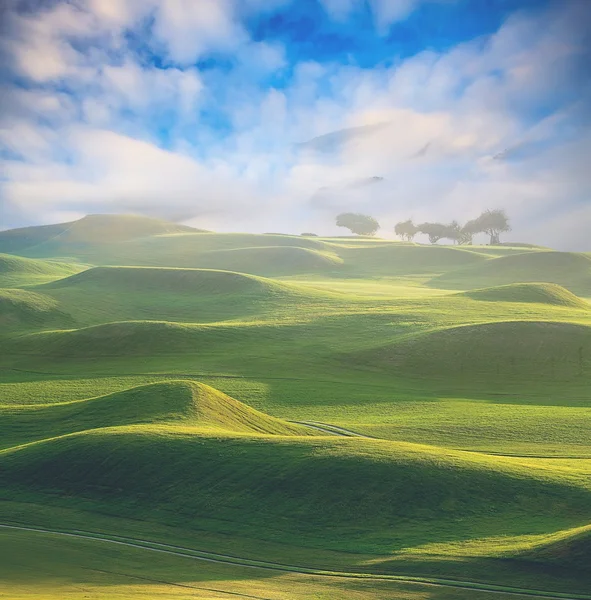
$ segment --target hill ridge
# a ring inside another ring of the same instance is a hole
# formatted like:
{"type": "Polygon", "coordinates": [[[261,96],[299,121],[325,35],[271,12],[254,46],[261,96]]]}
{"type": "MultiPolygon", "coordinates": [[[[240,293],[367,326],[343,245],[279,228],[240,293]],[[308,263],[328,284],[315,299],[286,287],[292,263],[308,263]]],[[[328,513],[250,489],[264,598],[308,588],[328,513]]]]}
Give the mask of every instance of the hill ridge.
{"type": "Polygon", "coordinates": [[[122,391],[91,398],[61,403],[12,406],[0,406],[0,438],[5,448],[59,437],[84,431],[126,426],[163,424],[210,429],[232,433],[278,435],[315,435],[310,429],[269,416],[203,383],[185,379],[180,379],[137,386],[122,391]],[[34,434],[41,431],[43,437],[34,434]]]}

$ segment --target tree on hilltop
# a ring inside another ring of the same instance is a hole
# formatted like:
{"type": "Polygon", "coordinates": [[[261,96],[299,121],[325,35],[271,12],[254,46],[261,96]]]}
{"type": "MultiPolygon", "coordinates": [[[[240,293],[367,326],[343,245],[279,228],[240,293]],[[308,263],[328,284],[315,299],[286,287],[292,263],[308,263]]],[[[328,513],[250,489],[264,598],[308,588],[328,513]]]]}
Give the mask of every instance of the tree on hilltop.
{"type": "Polygon", "coordinates": [[[445,226],[446,229],[444,237],[451,240],[456,244],[459,243],[461,236],[462,226],[455,220],[445,226]]]}
{"type": "Polygon", "coordinates": [[[358,213],[342,213],[337,216],[336,221],[336,226],[346,228],[356,235],[364,235],[373,236],[380,227],[378,221],[371,216],[358,213]]]}
{"type": "Polygon", "coordinates": [[[480,231],[489,235],[490,237],[490,245],[496,245],[500,244],[500,234],[511,230],[509,219],[505,211],[501,209],[496,209],[492,210],[488,209],[481,214],[476,220],[476,224],[480,231]]]}
{"type": "Polygon", "coordinates": [[[414,224],[410,218],[406,221],[400,222],[396,224],[394,230],[396,235],[400,237],[403,240],[410,242],[414,239],[415,236],[418,232],[418,228],[414,224]]]}
{"type": "Polygon", "coordinates": [[[472,245],[474,235],[482,232],[478,219],[472,219],[464,224],[461,228],[458,241],[462,244],[472,245]]]}
{"type": "Polygon", "coordinates": [[[421,224],[417,226],[418,232],[422,233],[427,235],[431,244],[435,244],[441,239],[447,237],[448,229],[446,225],[439,223],[431,223],[427,222],[421,224]]]}

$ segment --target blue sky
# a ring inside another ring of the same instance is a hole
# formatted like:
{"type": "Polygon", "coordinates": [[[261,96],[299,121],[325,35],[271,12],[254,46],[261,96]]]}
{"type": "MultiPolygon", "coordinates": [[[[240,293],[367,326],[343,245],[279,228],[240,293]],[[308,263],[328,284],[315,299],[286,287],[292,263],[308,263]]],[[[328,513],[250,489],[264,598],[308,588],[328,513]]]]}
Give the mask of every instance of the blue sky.
{"type": "Polygon", "coordinates": [[[389,237],[397,220],[468,220],[485,208],[505,208],[512,218],[515,239],[590,251],[591,189],[589,169],[591,84],[590,69],[591,2],[581,0],[8,0],[2,14],[0,88],[0,228],[69,220],[94,212],[134,212],[175,219],[218,230],[336,233],[334,215],[346,209],[374,214],[389,237]]]}

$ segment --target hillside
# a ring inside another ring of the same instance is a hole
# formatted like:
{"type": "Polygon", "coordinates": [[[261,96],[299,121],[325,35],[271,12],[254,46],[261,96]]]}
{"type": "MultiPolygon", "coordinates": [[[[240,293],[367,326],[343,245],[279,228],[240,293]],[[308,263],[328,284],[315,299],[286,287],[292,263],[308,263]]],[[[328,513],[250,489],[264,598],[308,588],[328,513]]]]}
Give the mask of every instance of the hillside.
{"type": "Polygon", "coordinates": [[[176,294],[187,293],[205,295],[246,294],[267,289],[281,290],[286,287],[272,281],[236,272],[199,269],[132,267],[94,267],[76,275],[61,279],[45,286],[44,289],[65,289],[76,287],[95,288],[120,293],[131,291],[135,293],[148,293],[157,290],[168,290],[176,294]]]}
{"type": "Polygon", "coordinates": [[[579,377],[591,375],[589,364],[591,357],[591,326],[557,322],[515,321],[501,321],[437,329],[405,337],[397,343],[371,351],[362,357],[350,356],[347,360],[361,360],[375,367],[400,370],[417,374],[426,372],[433,377],[478,379],[482,378],[515,379],[519,380],[544,379],[575,380],[579,377]]]}
{"type": "Polygon", "coordinates": [[[464,296],[477,300],[491,302],[507,302],[530,303],[537,303],[581,309],[591,309],[591,305],[563,287],[556,284],[542,283],[526,283],[522,284],[511,284],[473,290],[463,293],[464,296]]]}
{"type": "Polygon", "coordinates": [[[86,216],[76,221],[48,226],[36,226],[10,230],[0,232],[0,252],[22,253],[33,257],[67,256],[75,254],[78,248],[93,245],[102,245],[120,242],[148,236],[176,233],[198,233],[200,230],[159,219],[133,215],[97,215],[86,216]]]}
{"type": "Polygon", "coordinates": [[[553,566],[574,567],[583,571],[587,570],[591,560],[591,525],[572,529],[553,536],[548,540],[536,545],[530,550],[523,553],[523,558],[530,561],[548,564],[553,566]]]}
{"type": "Polygon", "coordinates": [[[95,267],[83,272],[36,288],[37,291],[54,299],[73,317],[78,325],[103,324],[107,321],[144,320],[168,320],[174,322],[207,322],[268,316],[287,311],[305,300],[311,305],[329,302],[331,295],[292,284],[246,274],[219,270],[152,267],[95,267]]]}
{"type": "Polygon", "coordinates": [[[313,435],[313,430],[270,417],[206,385],[190,381],[171,381],[136,387],[113,394],[79,401],[44,405],[9,407],[0,407],[0,437],[2,447],[14,446],[38,440],[91,429],[137,424],[173,424],[210,431],[258,434],[297,435],[313,435]]]}
{"type": "Polygon", "coordinates": [[[63,326],[71,324],[71,320],[60,310],[59,303],[52,298],[45,295],[19,289],[0,289],[0,327],[7,329],[19,328],[23,330],[55,326],[63,326]]]}
{"type": "MultiPolygon", "coordinates": [[[[108,216],[83,219],[23,252],[44,257],[0,256],[0,523],[65,532],[89,531],[90,539],[66,538],[58,544],[49,532],[2,528],[1,551],[8,547],[13,573],[27,573],[26,588],[61,598],[67,584],[76,593],[129,597],[129,576],[154,578],[145,559],[134,557],[135,571],[104,574],[104,560],[133,547],[112,547],[94,536],[127,536],[144,544],[179,545],[193,553],[239,560],[226,581],[201,581],[214,597],[229,593],[289,600],[304,573],[289,571],[295,586],[286,585],[272,568],[259,574],[260,588],[235,573],[255,560],[306,570],[334,570],[349,582],[344,598],[376,597],[378,576],[403,578],[417,600],[432,596],[448,600],[467,586],[483,586],[470,600],[505,591],[576,597],[589,589],[587,530],[591,521],[591,307],[586,282],[591,256],[522,246],[431,246],[374,238],[202,233],[157,220],[108,216]],[[45,547],[61,552],[60,584],[36,575],[33,555],[49,561],[45,547]],[[104,578],[102,587],[71,583],[79,570],[104,578]],[[33,552],[35,535],[48,545],[33,552]],[[431,585],[419,593],[416,578],[431,585]],[[370,595],[355,595],[362,582],[370,595]]],[[[199,596],[192,573],[207,578],[199,562],[181,579],[158,562],[163,584],[149,583],[152,596],[176,591],[199,596]]],[[[301,597],[335,596],[334,588],[313,586],[301,597]]]]}
{"type": "Polygon", "coordinates": [[[343,262],[337,255],[328,252],[294,246],[264,246],[212,251],[203,254],[197,258],[198,265],[205,267],[230,270],[269,276],[269,275],[286,276],[307,273],[329,272],[337,270],[342,266],[343,262]]]}
{"type": "Polygon", "coordinates": [[[452,289],[471,289],[475,287],[489,287],[517,283],[536,282],[553,283],[564,287],[578,295],[591,295],[591,256],[587,254],[550,251],[531,252],[504,256],[490,260],[478,266],[470,266],[443,274],[431,280],[430,284],[434,286],[452,289]]]}
{"type": "Polygon", "coordinates": [[[56,438],[5,451],[0,457],[2,487],[18,498],[18,487],[25,485],[53,504],[67,506],[77,497],[128,515],[127,503],[132,502],[133,517],[173,519],[188,526],[196,520],[206,529],[253,535],[265,539],[347,550],[383,552],[406,546],[412,538],[414,544],[465,534],[484,536],[502,527],[506,535],[525,533],[523,518],[530,510],[536,510],[538,532],[551,531],[557,522],[556,511],[559,506],[564,522],[575,524],[591,517],[591,489],[583,477],[571,477],[476,455],[448,452],[424,446],[391,442],[328,437],[303,438],[201,435],[167,426],[134,426],[123,428],[99,429],[56,438]],[[270,521],[275,527],[262,526],[270,521]]]}
{"type": "Polygon", "coordinates": [[[81,271],[86,267],[79,265],[49,260],[38,260],[5,254],[0,254],[0,288],[5,288],[27,286],[43,283],[68,276],[81,271]]]}

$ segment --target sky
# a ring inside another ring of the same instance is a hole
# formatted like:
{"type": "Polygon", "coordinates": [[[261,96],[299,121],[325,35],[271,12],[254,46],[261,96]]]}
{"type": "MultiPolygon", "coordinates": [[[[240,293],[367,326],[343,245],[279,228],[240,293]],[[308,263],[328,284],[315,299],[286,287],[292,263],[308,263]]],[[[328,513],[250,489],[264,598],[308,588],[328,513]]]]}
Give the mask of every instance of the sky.
{"type": "Polygon", "coordinates": [[[133,213],[169,219],[216,231],[346,234],[334,224],[339,212],[362,212],[376,217],[381,225],[380,236],[392,238],[395,222],[412,218],[416,222],[470,220],[486,209],[506,209],[514,229],[507,239],[551,246],[559,249],[591,251],[591,0],[2,0],[0,22],[0,229],[68,221],[93,213],[133,213]]]}

